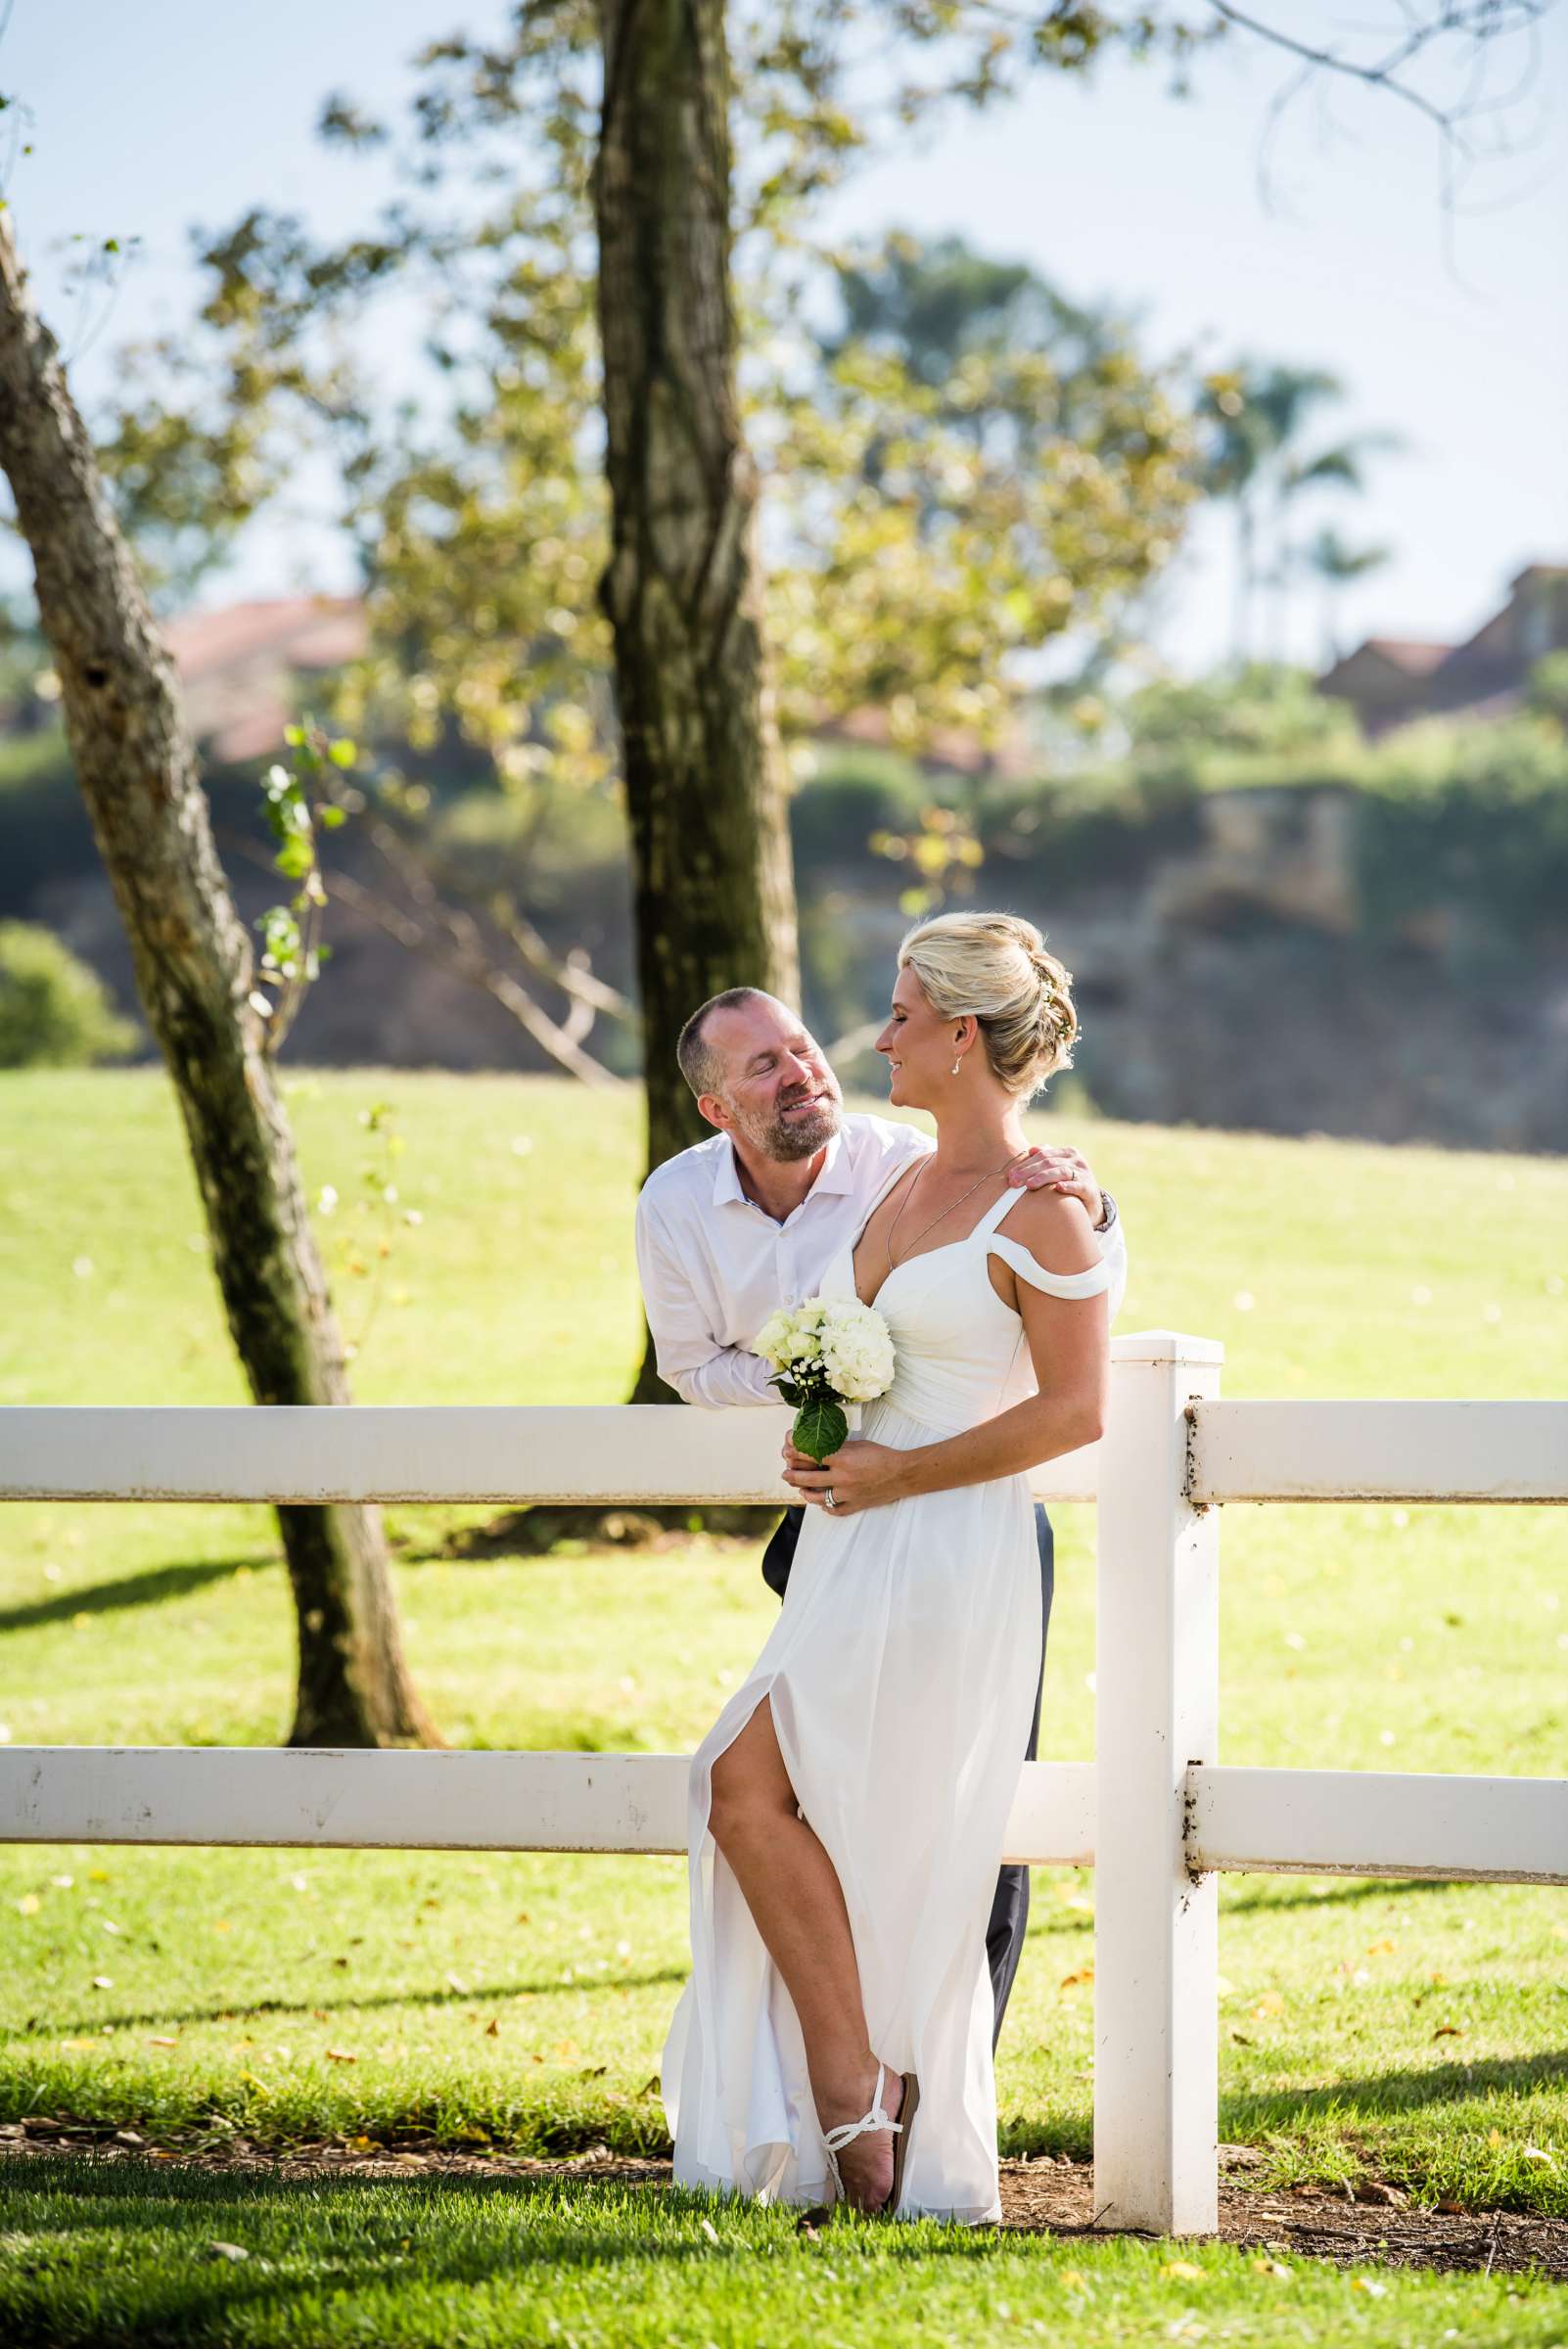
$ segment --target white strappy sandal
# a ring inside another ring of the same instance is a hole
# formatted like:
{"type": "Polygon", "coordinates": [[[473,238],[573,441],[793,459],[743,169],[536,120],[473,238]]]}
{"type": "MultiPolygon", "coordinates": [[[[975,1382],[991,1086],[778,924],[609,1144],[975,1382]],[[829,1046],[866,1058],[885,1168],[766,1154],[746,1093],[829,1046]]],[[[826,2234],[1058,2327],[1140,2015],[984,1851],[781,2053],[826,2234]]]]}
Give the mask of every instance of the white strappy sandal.
{"type": "Polygon", "coordinates": [[[836,2152],[860,2134],[884,2130],[896,2133],[893,2180],[887,2198],[872,2215],[893,2214],[901,2190],[907,2147],[907,2126],[918,2103],[919,2088],[914,2072],[900,2073],[903,2093],[899,2118],[895,2119],[883,2109],[882,2098],[886,2068],[879,2058],[877,2082],[871,2108],[861,2119],[840,2125],[822,2134],[840,2202],[847,2199],[836,2152]]]}

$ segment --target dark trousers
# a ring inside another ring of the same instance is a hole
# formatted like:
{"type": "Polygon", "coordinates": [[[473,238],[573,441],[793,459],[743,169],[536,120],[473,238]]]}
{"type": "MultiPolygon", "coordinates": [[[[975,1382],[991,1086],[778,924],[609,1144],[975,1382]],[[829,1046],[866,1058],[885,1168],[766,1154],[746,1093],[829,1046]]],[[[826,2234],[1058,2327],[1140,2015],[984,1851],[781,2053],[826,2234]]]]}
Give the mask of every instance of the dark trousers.
{"type": "MultiPolygon", "coordinates": [[[[987,1931],[987,1950],[994,2002],[993,2053],[1023,1947],[1030,1905],[1030,1879],[1027,1865],[1009,1865],[1001,1866],[987,1931]]],[[[1053,1534],[1043,1506],[1036,1503],[1035,1514],[1041,1582],[1042,1637],[1040,1665],[1026,1759],[1037,1759],[1043,1679],[1045,1641],[1054,1589],[1053,1534]]],[[[804,1504],[789,1508],[768,1543],[761,1561],[763,1580],[783,1599],[806,1508],[804,1504]]]]}

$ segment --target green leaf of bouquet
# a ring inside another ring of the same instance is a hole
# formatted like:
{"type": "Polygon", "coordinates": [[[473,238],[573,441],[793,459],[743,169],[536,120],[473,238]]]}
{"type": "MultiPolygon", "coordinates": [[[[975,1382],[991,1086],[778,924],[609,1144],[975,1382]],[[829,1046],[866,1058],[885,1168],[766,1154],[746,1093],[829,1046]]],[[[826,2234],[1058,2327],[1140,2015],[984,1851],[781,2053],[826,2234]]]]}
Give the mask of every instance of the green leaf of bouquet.
{"type": "Polygon", "coordinates": [[[837,1403],[825,1398],[816,1398],[800,1410],[794,1426],[793,1439],[797,1449],[819,1462],[837,1452],[845,1443],[849,1430],[847,1417],[837,1403]]]}

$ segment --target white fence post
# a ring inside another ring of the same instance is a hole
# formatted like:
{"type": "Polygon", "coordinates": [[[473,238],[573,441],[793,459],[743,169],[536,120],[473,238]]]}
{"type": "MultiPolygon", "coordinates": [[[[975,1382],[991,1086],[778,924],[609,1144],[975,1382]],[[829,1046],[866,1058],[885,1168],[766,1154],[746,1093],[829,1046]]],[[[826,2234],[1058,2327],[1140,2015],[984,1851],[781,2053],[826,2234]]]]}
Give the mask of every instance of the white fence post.
{"type": "Polygon", "coordinates": [[[1095,1929],[1094,2224],[1181,2234],[1214,2233],[1218,2225],[1217,1876],[1190,1881],[1184,1863],[1184,1780],[1188,1763],[1218,1761],[1218,1513],[1193,1507],[1184,1497],[1188,1441],[1187,1403],[1218,1397],[1223,1349],[1217,1341],[1154,1330],[1112,1340],[1112,1404],[1099,1460],[1096,1679],[1097,1794],[1095,1929]]]}

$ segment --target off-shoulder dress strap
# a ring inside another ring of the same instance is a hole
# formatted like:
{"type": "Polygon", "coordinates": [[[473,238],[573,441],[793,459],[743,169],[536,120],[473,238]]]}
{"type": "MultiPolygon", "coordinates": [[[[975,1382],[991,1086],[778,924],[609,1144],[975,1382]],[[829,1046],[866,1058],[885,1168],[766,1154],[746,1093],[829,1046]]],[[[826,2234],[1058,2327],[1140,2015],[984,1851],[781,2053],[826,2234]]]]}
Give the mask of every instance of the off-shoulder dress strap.
{"type": "Polygon", "coordinates": [[[997,1254],[1020,1278],[1040,1291],[1067,1299],[1089,1298],[1111,1287],[1111,1268],[1103,1254],[1096,1264],[1080,1272],[1060,1273],[1044,1269],[1022,1243],[1005,1235],[996,1227],[1026,1193],[1011,1184],[980,1221],[972,1236],[980,1240],[987,1255],[997,1254]]]}

